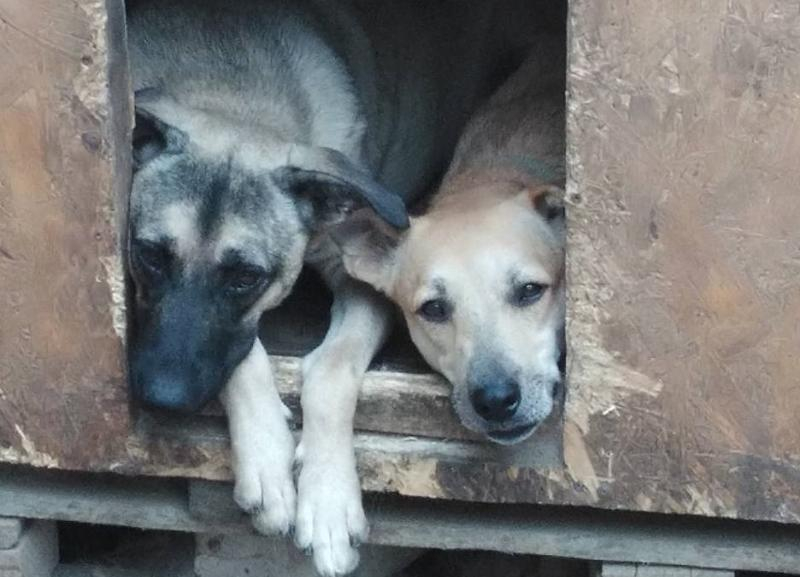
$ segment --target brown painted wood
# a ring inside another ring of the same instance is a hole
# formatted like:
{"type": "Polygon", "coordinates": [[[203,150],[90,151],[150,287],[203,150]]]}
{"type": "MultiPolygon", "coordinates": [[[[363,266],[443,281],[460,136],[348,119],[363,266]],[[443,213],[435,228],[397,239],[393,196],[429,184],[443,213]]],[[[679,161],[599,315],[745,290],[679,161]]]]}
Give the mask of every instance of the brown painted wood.
{"type": "Polygon", "coordinates": [[[800,208],[797,185],[797,160],[800,155],[800,69],[797,65],[800,19],[796,2],[789,0],[684,0],[667,3],[577,0],[571,4],[571,29],[569,143],[569,324],[570,360],[565,451],[569,476],[583,486],[590,503],[609,507],[800,522],[800,208]]]}
{"type": "Polygon", "coordinates": [[[112,328],[120,319],[120,281],[115,218],[123,216],[116,195],[123,193],[129,168],[119,146],[126,146],[128,114],[124,67],[110,72],[109,45],[122,41],[122,2],[39,0],[0,1],[0,460],[87,469],[103,467],[124,451],[124,440],[129,427],[121,340],[112,328]]]}
{"type": "MultiPolygon", "coordinates": [[[[357,415],[357,451],[365,489],[404,495],[495,502],[531,502],[800,522],[800,359],[799,209],[794,196],[800,70],[794,65],[800,17],[789,0],[685,0],[656,7],[642,0],[571,3],[569,138],[570,303],[569,326],[569,384],[562,456],[562,429],[557,418],[527,445],[506,451],[480,443],[458,425],[447,401],[447,386],[436,376],[377,369],[368,376],[357,415]]],[[[160,420],[128,406],[123,372],[124,294],[118,247],[129,174],[130,113],[121,1],[0,1],[0,461],[72,469],[227,480],[231,478],[227,436],[218,408],[196,418],[160,420]]],[[[278,381],[287,402],[297,409],[300,381],[298,358],[274,356],[278,381]]],[[[309,343],[304,325],[283,343],[298,352],[309,343]]]]}

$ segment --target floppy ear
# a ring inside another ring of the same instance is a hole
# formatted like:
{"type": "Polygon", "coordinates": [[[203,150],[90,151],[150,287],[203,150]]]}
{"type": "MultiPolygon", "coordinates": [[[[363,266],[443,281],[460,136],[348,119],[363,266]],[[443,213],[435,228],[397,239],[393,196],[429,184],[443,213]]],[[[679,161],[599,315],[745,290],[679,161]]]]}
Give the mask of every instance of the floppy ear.
{"type": "Polygon", "coordinates": [[[133,158],[134,170],[137,170],[153,159],[165,153],[174,153],[180,151],[184,146],[186,137],[183,132],[165,123],[154,114],[145,109],[145,105],[153,99],[154,89],[145,89],[136,92],[134,96],[135,100],[135,123],[132,136],[133,158]]]}
{"type": "Polygon", "coordinates": [[[360,210],[342,222],[330,228],[328,234],[340,250],[345,268],[350,276],[365,283],[386,294],[390,293],[394,282],[394,267],[396,253],[401,241],[402,233],[387,224],[369,210],[360,210]]]}
{"type": "Polygon", "coordinates": [[[381,185],[369,174],[355,165],[341,152],[328,148],[296,148],[292,151],[287,166],[278,169],[276,176],[285,182],[288,187],[310,200],[320,219],[324,222],[340,220],[359,206],[369,206],[386,222],[398,228],[408,227],[408,217],[404,202],[398,195],[381,185]]]}
{"type": "Polygon", "coordinates": [[[526,190],[525,192],[529,197],[534,209],[542,215],[549,222],[563,220],[565,216],[564,199],[565,194],[563,188],[553,185],[544,185],[536,188],[526,190]]]}

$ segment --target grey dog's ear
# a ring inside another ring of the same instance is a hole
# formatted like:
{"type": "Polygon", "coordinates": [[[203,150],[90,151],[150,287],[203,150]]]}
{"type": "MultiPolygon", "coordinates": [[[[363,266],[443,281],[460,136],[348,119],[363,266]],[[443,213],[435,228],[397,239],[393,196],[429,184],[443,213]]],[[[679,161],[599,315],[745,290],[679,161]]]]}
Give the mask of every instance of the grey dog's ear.
{"type": "Polygon", "coordinates": [[[391,294],[394,281],[395,257],[403,238],[403,234],[380,219],[369,210],[363,209],[358,211],[349,218],[329,228],[328,235],[340,251],[345,268],[351,277],[371,285],[376,289],[387,294],[391,294]]]}
{"type": "Polygon", "coordinates": [[[132,138],[133,164],[134,170],[138,170],[148,162],[164,153],[174,153],[180,151],[184,146],[186,137],[183,132],[167,124],[146,109],[146,103],[153,99],[152,89],[145,89],[136,92],[134,96],[136,105],[135,110],[135,123],[132,138]]]}
{"type": "Polygon", "coordinates": [[[342,153],[331,148],[299,148],[292,151],[288,165],[277,170],[275,176],[295,192],[309,199],[316,210],[324,213],[323,220],[330,219],[331,213],[339,213],[339,216],[345,216],[359,206],[367,205],[386,222],[397,228],[404,228],[408,226],[408,217],[403,200],[396,194],[379,183],[369,174],[355,165],[342,153]]]}

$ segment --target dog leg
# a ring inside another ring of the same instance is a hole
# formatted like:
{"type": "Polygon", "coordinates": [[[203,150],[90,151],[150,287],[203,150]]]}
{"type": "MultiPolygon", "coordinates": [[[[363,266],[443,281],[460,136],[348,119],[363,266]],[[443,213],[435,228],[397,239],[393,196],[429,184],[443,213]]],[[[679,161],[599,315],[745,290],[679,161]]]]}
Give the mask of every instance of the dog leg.
{"type": "Polygon", "coordinates": [[[268,355],[257,337],[252,349],[235,371],[222,394],[222,399],[228,415],[235,480],[234,499],[240,507],[251,514],[254,527],[261,533],[288,533],[294,522],[295,510],[295,492],[292,473],[294,440],[287,421],[292,415],[282,402],[275,387],[268,355]]]}
{"type": "Polygon", "coordinates": [[[300,549],[312,549],[317,570],[326,577],[349,573],[357,566],[359,558],[354,546],[366,538],[368,526],[363,510],[353,444],[353,421],[359,389],[368,365],[386,337],[390,326],[391,306],[370,288],[347,279],[334,292],[335,297],[330,328],[322,344],[305,358],[303,370],[304,381],[302,393],[303,427],[301,441],[297,451],[297,461],[301,468],[298,480],[298,506],[295,539],[300,549]]]}

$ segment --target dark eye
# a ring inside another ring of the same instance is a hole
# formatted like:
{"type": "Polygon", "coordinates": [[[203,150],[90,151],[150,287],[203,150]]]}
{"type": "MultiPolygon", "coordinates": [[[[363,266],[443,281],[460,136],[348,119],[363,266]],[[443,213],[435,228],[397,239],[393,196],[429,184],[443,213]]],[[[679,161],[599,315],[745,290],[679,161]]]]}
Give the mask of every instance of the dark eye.
{"type": "Polygon", "coordinates": [[[440,323],[446,322],[450,317],[452,312],[450,303],[443,299],[431,299],[422,304],[417,311],[417,313],[429,322],[440,323]]]}
{"type": "Polygon", "coordinates": [[[261,286],[266,278],[266,271],[258,267],[252,266],[243,266],[229,269],[225,274],[227,289],[236,294],[246,294],[261,286]]]}
{"type": "Polygon", "coordinates": [[[547,286],[539,283],[529,282],[518,286],[515,292],[514,299],[516,305],[522,307],[533,304],[539,300],[547,289],[547,286]]]}
{"type": "Polygon", "coordinates": [[[163,244],[148,242],[138,242],[134,247],[133,251],[135,260],[140,269],[151,275],[158,276],[165,274],[171,264],[172,256],[167,246],[163,244]]]}

